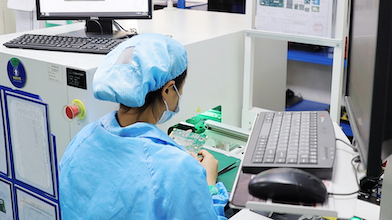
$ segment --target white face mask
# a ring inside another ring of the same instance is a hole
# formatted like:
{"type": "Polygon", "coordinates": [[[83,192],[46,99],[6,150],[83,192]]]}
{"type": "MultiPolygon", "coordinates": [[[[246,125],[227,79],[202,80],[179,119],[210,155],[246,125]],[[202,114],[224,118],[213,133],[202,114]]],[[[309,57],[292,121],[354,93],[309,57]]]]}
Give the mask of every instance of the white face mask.
{"type": "Polygon", "coordinates": [[[181,96],[178,91],[176,86],[174,84],[174,88],[179,97],[177,105],[174,111],[174,112],[170,110],[169,109],[166,101],[163,98],[163,101],[165,105],[166,109],[162,114],[160,118],[157,122],[157,124],[161,124],[167,121],[172,118],[175,114],[179,112],[179,108],[181,97],[181,96]]]}

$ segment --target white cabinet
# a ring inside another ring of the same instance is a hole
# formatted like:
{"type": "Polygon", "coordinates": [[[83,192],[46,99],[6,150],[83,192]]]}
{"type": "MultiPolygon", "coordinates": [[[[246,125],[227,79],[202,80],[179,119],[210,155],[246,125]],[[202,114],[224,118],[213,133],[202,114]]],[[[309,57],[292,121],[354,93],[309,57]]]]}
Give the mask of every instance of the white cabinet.
{"type": "Polygon", "coordinates": [[[253,122],[254,117],[258,112],[271,110],[282,111],[285,109],[286,76],[287,74],[287,48],[288,42],[294,42],[332,47],[334,48],[332,70],[330,109],[330,114],[333,121],[340,122],[340,117],[341,105],[344,82],[344,65],[345,41],[347,33],[346,29],[348,21],[348,0],[337,0],[336,4],[334,34],[333,38],[318,37],[265,31],[255,29],[256,5],[256,0],[246,1],[247,23],[245,33],[244,68],[244,76],[242,118],[241,124],[243,128],[250,128],[253,122]]]}

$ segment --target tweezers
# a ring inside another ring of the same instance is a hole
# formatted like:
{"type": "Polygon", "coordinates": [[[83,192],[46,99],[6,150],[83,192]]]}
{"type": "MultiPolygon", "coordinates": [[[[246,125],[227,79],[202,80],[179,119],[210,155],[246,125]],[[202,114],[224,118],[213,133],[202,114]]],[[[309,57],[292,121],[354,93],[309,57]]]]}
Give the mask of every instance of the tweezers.
{"type": "Polygon", "coordinates": [[[218,175],[220,175],[225,173],[237,167],[238,167],[238,166],[240,162],[240,160],[236,160],[236,161],[229,165],[225,167],[218,171],[218,175]]]}

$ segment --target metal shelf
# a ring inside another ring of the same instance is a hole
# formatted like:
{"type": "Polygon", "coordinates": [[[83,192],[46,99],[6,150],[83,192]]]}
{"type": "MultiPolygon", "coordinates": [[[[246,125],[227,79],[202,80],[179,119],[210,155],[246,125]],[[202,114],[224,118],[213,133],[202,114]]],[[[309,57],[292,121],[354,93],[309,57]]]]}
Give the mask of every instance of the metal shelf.
{"type": "MultiPolygon", "coordinates": [[[[321,51],[314,52],[297,50],[288,50],[288,54],[287,58],[290,60],[320,64],[333,66],[333,49],[334,48],[331,47],[324,49],[321,51]]],[[[346,66],[346,59],[344,62],[344,66],[346,66]]]]}

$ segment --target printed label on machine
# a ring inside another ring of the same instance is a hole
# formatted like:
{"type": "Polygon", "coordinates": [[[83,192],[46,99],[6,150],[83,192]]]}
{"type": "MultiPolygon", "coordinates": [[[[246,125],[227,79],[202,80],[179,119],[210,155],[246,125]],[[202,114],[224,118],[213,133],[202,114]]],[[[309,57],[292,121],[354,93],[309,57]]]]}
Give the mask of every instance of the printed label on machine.
{"type": "Polygon", "coordinates": [[[78,70],[68,68],[66,69],[67,75],[67,85],[70,86],[77,87],[75,88],[87,89],[87,84],[86,73],[87,72],[78,70]]]}
{"type": "Polygon", "coordinates": [[[53,82],[62,83],[63,83],[63,75],[61,67],[57,65],[52,64],[48,64],[48,79],[53,82]]]}

